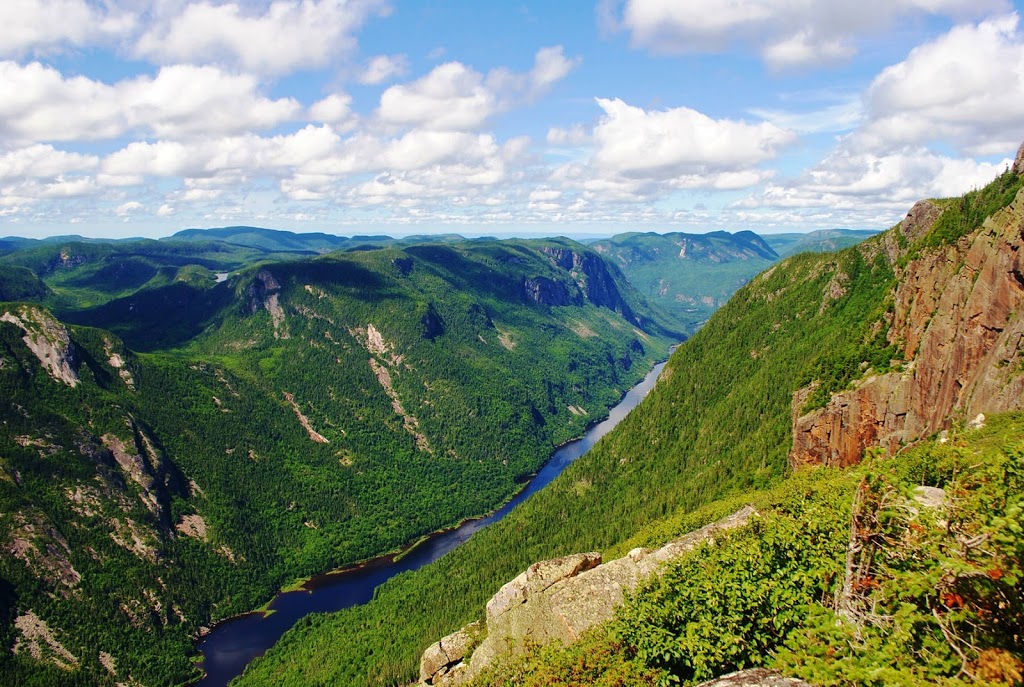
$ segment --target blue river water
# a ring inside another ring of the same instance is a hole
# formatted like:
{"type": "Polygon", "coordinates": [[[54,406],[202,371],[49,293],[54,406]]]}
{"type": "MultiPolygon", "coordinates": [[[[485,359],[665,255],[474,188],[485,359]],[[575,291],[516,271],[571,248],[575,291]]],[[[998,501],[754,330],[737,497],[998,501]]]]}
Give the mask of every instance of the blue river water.
{"type": "Polygon", "coordinates": [[[456,528],[435,534],[418,543],[396,561],[394,555],[380,557],[358,565],[317,576],[306,582],[301,589],[278,594],[269,605],[272,614],[252,613],[235,617],[219,623],[197,645],[204,658],[202,666],[207,675],[197,683],[197,687],[224,687],[235,677],[241,674],[248,663],[265,652],[302,617],[314,612],[331,612],[366,603],[372,599],[375,588],[397,574],[417,569],[434,561],[465,542],[476,532],[501,519],[520,503],[550,483],[570,464],[588,451],[638,405],[653,387],[665,363],[660,363],[654,367],[640,383],[628,391],[619,403],[610,410],[608,418],[590,427],[583,436],[560,447],[524,489],[498,510],[483,517],[467,521],[456,528]]]}

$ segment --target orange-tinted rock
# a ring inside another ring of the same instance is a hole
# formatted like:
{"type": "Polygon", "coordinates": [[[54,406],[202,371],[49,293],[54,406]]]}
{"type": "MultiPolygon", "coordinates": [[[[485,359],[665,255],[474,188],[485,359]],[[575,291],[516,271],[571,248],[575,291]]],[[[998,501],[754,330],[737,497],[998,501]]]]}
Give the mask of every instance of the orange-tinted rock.
{"type": "MultiPolygon", "coordinates": [[[[948,426],[956,419],[970,418],[980,414],[1024,408],[1024,250],[1024,192],[1009,207],[995,214],[980,228],[953,245],[936,249],[909,263],[899,276],[889,341],[901,343],[907,363],[903,371],[870,377],[860,382],[854,389],[833,395],[826,407],[800,416],[810,388],[798,391],[793,400],[793,444],[791,464],[814,463],[843,466],[858,462],[866,448],[878,446],[890,452],[948,426]]],[[[935,203],[918,203],[898,229],[912,241],[922,235],[922,227],[930,227],[937,217],[935,203]]]]}

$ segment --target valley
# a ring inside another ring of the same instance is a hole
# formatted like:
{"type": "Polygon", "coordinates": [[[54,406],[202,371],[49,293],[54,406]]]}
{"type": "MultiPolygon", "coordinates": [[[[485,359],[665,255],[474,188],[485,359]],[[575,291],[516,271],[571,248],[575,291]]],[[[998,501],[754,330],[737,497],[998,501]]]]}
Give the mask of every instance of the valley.
{"type": "Polygon", "coordinates": [[[172,279],[146,278],[150,262],[180,262],[235,250],[226,246],[151,249],[65,244],[6,257],[18,269],[40,269],[40,302],[8,303],[3,318],[4,449],[0,490],[7,555],[2,563],[11,598],[4,633],[12,645],[26,640],[20,618],[33,618],[64,649],[56,654],[15,652],[0,665],[5,681],[46,683],[69,673],[84,683],[129,678],[145,684],[167,684],[195,676],[192,641],[214,621],[256,608],[289,582],[396,549],[420,536],[489,511],[520,490],[520,479],[537,471],[555,447],[580,434],[650,370],[680,336],[616,272],[578,243],[548,241],[435,244],[234,265],[230,278],[219,282],[189,263],[156,268],[179,275],[172,279]],[[110,270],[146,264],[134,290],[106,282],[110,270]]]}

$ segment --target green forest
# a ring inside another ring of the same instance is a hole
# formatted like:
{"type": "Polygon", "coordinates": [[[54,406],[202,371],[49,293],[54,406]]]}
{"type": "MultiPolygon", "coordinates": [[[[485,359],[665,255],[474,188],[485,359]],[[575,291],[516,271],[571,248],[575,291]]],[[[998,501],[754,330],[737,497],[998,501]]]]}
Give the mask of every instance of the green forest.
{"type": "Polygon", "coordinates": [[[257,607],[294,580],[397,549],[417,537],[495,508],[517,491],[557,447],[597,420],[679,340],[671,318],[650,308],[615,268],[573,241],[478,241],[393,247],[325,255],[253,260],[242,248],[204,243],[68,244],[38,246],[4,256],[0,283],[21,301],[3,304],[0,326],[0,392],[5,431],[0,439],[0,536],[11,554],[0,557],[0,642],[11,648],[28,616],[40,618],[72,659],[42,641],[42,651],[56,662],[36,662],[25,652],[0,654],[0,680],[5,684],[107,684],[130,678],[145,684],[178,684],[196,676],[193,641],[202,626],[257,607]],[[64,366],[64,380],[50,374],[28,341],[64,366]]]}
{"type": "MultiPolygon", "coordinates": [[[[237,684],[335,684],[390,685],[415,679],[420,653],[430,644],[482,616],[484,604],[499,588],[534,562],[586,551],[601,551],[607,559],[624,554],[641,539],[659,542],[732,512],[745,494],[783,484],[789,470],[794,392],[815,380],[821,392],[810,397],[806,411],[862,377],[902,364],[885,335],[891,318],[899,250],[937,250],[957,238],[928,234],[910,247],[895,228],[835,254],[797,254],[751,280],[691,338],[674,353],[651,395],[589,453],[568,468],[554,483],[463,546],[428,567],[390,580],[367,606],[307,618],[247,670],[237,684]],[[844,289],[829,288],[837,280],[844,289]]],[[[1020,183],[1004,175],[971,197],[971,208],[981,201],[990,213],[1014,198],[1006,189],[1020,183]]],[[[821,565],[835,550],[809,550],[799,569],[821,565]]],[[[948,201],[944,213],[960,213],[966,204],[948,201]]],[[[703,668],[688,674],[694,678],[711,674],[703,668]]],[[[957,220],[956,216],[936,223],[936,228],[957,220]]]]}

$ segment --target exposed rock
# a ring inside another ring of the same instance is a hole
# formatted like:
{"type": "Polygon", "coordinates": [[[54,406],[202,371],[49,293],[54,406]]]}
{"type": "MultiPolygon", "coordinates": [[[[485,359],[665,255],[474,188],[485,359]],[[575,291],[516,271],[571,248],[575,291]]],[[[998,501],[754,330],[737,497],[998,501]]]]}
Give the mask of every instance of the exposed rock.
{"type": "Polygon", "coordinates": [[[2,550],[23,562],[34,575],[56,589],[63,597],[68,598],[81,580],[81,574],[75,569],[70,560],[71,551],[67,541],[57,529],[45,519],[41,512],[31,511],[27,513],[19,512],[13,515],[14,526],[2,550]]]}
{"type": "Polygon", "coordinates": [[[458,685],[470,680],[500,656],[523,651],[526,639],[532,644],[572,643],[586,630],[612,618],[614,610],[641,581],[660,571],[666,562],[679,558],[706,541],[713,541],[716,533],[744,526],[757,511],[748,506],[725,518],[674,541],[656,550],[634,549],[627,556],[602,564],[600,553],[584,553],[536,563],[499,590],[486,605],[486,636],[468,660],[440,662],[438,648],[462,643],[456,636],[470,631],[468,627],[442,640],[424,655],[425,666],[421,662],[421,684],[458,685]]]}
{"type": "Polygon", "coordinates": [[[37,615],[30,610],[15,619],[14,624],[19,633],[13,649],[15,654],[26,652],[35,660],[50,662],[64,670],[72,670],[78,666],[78,658],[65,648],[56,638],[53,632],[46,623],[37,615]]]}
{"type": "Polygon", "coordinates": [[[77,365],[74,349],[66,327],[43,309],[31,306],[20,306],[16,312],[6,311],[0,317],[0,321],[8,322],[22,329],[25,333],[23,340],[27,347],[39,360],[44,369],[56,380],[74,388],[80,381],[76,371],[77,365]]]}
{"type": "Polygon", "coordinates": [[[812,687],[809,683],[795,678],[785,677],[777,672],[761,668],[757,668],[728,674],[707,682],[700,683],[697,687],[812,687]]]}
{"type": "Polygon", "coordinates": [[[1024,175],[1024,143],[1019,147],[1012,169],[1015,173],[1019,175],[1024,175]]]}
{"type": "MultiPolygon", "coordinates": [[[[123,473],[143,490],[140,497],[147,507],[165,526],[169,526],[168,510],[165,503],[166,497],[162,492],[158,476],[164,466],[159,453],[147,451],[144,445],[140,446],[138,440],[134,445],[126,443],[113,434],[107,434],[102,437],[104,445],[110,452],[123,473]]],[[[138,431],[132,422],[132,428],[138,431]]]]}
{"type": "Polygon", "coordinates": [[[275,338],[288,339],[289,334],[285,324],[285,315],[279,299],[279,295],[282,287],[273,275],[267,269],[261,269],[257,274],[255,279],[249,287],[248,292],[251,313],[255,313],[262,308],[270,314],[275,338]]]}
{"type": "MultiPolygon", "coordinates": [[[[438,684],[443,676],[448,676],[449,681],[455,677],[451,671],[462,662],[477,644],[482,630],[479,622],[475,622],[429,646],[422,656],[420,666],[420,682],[427,684],[438,684]]],[[[462,669],[466,668],[463,663],[462,669]]]]}
{"type": "MultiPolygon", "coordinates": [[[[902,371],[867,377],[850,390],[835,394],[824,408],[801,415],[812,386],[798,391],[793,398],[793,446],[791,464],[816,463],[842,466],[858,462],[866,448],[878,446],[891,453],[908,444],[947,428],[957,419],[975,418],[979,413],[1006,412],[1024,407],[1024,243],[1024,193],[1019,193],[1011,205],[987,220],[982,227],[954,245],[935,249],[910,262],[899,276],[889,340],[902,346],[906,363],[902,371]]],[[[912,240],[925,234],[938,216],[935,203],[918,203],[899,228],[912,240]]]]}
{"type": "Polygon", "coordinates": [[[414,437],[417,447],[421,450],[429,453],[433,452],[426,437],[419,429],[419,422],[417,418],[406,411],[394,388],[390,373],[387,367],[377,362],[377,360],[371,357],[368,362],[382,388],[391,400],[394,412],[402,417],[405,430],[414,437]]]}
{"type": "Polygon", "coordinates": [[[306,431],[310,439],[317,443],[330,443],[328,439],[315,430],[309,420],[301,411],[294,399],[294,395],[289,392],[284,392],[283,394],[287,402],[290,404],[300,423],[306,431]]]}
{"type": "Polygon", "coordinates": [[[528,299],[538,304],[552,306],[565,306],[573,304],[573,300],[570,296],[568,289],[564,283],[545,277],[524,278],[523,287],[524,293],[528,299]]]}
{"type": "Polygon", "coordinates": [[[555,265],[568,271],[587,299],[595,305],[609,309],[621,315],[629,321],[636,322],[637,318],[619,291],[606,262],[596,254],[578,252],[569,248],[546,246],[540,250],[550,257],[555,265]]]}
{"type": "Polygon", "coordinates": [[[914,205],[900,224],[898,230],[909,243],[913,242],[927,234],[942,213],[942,207],[933,200],[921,200],[914,205]]]}
{"type": "Polygon", "coordinates": [[[184,535],[205,541],[207,538],[207,526],[203,517],[196,514],[182,516],[182,520],[176,526],[177,531],[184,535]]]}

